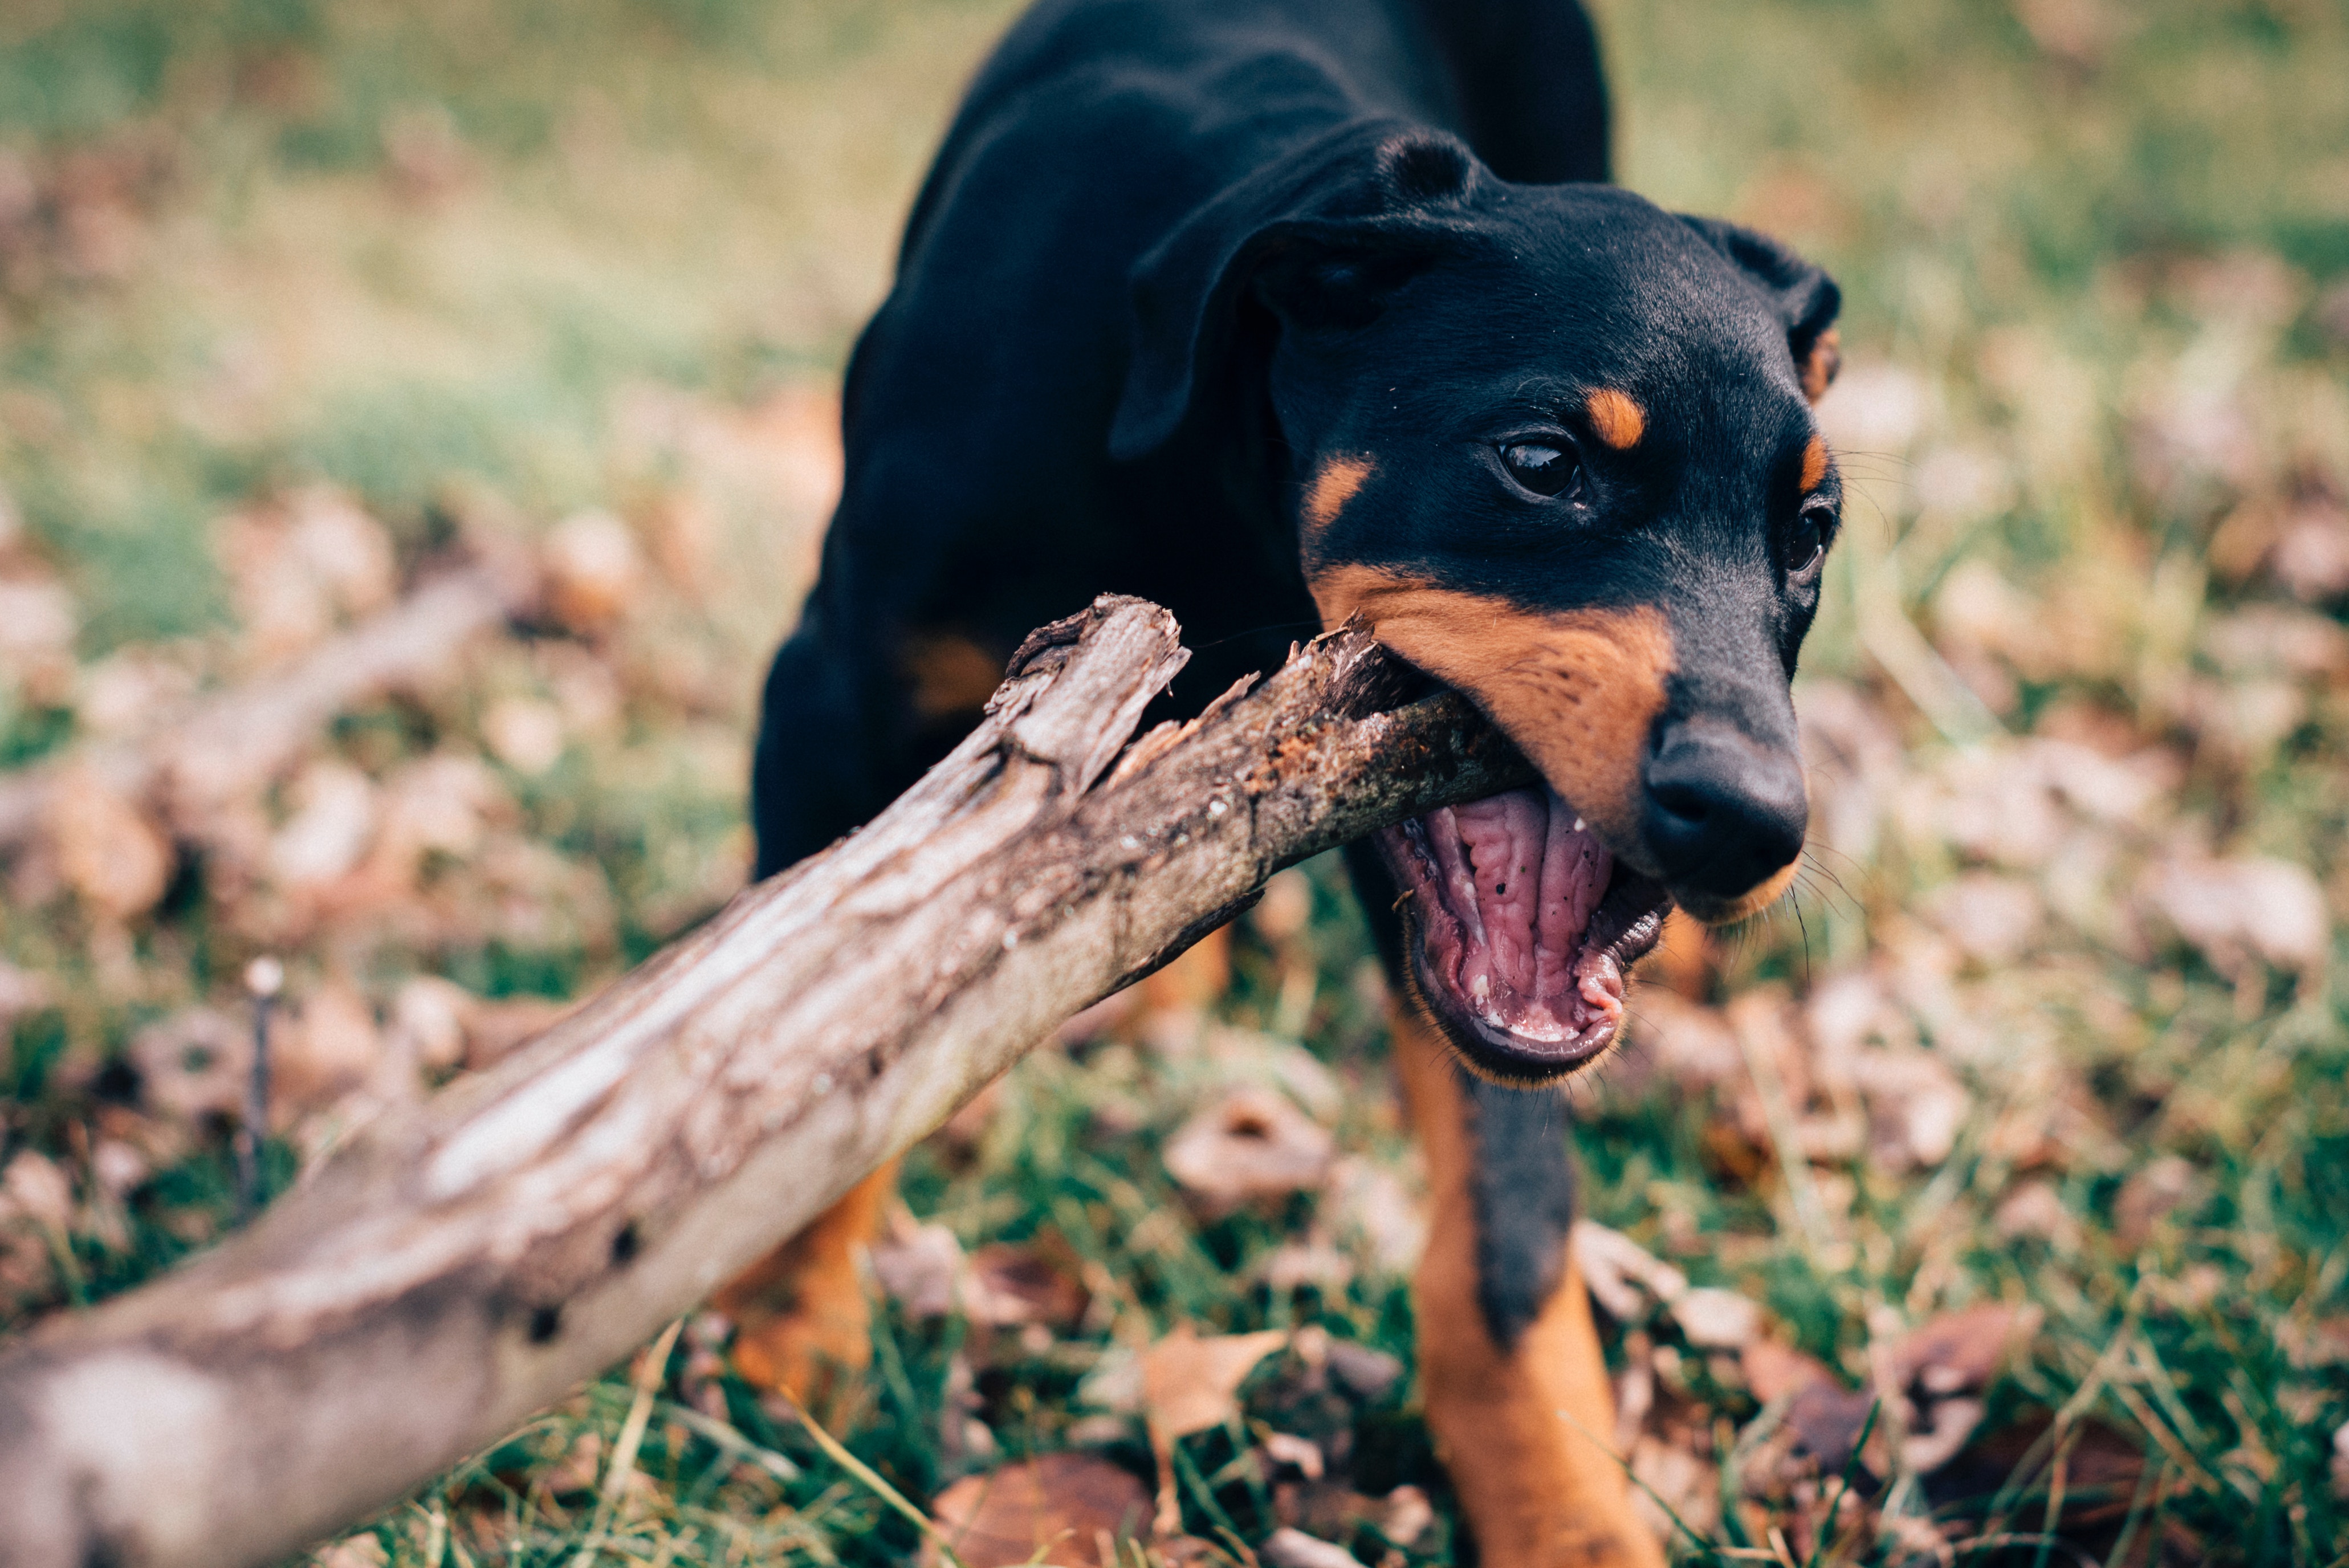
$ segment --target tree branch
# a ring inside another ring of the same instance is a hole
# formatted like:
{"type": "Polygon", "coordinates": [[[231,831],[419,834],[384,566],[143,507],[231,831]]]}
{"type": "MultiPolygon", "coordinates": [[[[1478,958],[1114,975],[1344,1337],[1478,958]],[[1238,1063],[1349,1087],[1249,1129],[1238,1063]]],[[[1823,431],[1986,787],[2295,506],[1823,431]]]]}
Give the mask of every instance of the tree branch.
{"type": "Polygon", "coordinates": [[[1463,701],[1448,693],[1397,709],[1394,671],[1355,626],[1316,641],[1261,684],[1241,683],[1196,720],[1124,741],[1186,656],[1167,612],[1138,600],[1108,598],[1028,639],[975,734],[873,824],[758,887],[495,1068],[370,1127],[251,1229],[159,1283],[42,1330],[0,1357],[0,1565],[265,1563],[378,1508],[564,1395],[805,1222],[874,1167],[924,1136],[1066,1017],[1170,958],[1249,901],[1274,870],[1413,814],[1529,778],[1522,761],[1463,701]]]}

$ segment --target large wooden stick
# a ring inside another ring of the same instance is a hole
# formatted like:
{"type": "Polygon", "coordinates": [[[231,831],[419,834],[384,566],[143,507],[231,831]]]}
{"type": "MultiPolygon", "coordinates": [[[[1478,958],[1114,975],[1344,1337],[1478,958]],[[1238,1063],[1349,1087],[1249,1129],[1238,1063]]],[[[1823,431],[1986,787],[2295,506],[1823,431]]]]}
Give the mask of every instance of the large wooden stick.
{"type": "Polygon", "coordinates": [[[1172,956],[1248,901],[1275,869],[1413,813],[1517,783],[1525,765],[1461,700],[1447,694],[1386,713],[1393,676],[1365,632],[1350,627],[1312,644],[1262,684],[1228,692],[1198,720],[1123,743],[1186,655],[1164,609],[1107,597],[1023,645],[982,727],[867,829],[754,890],[496,1068],[373,1126],[246,1232],[160,1282],[42,1331],[0,1357],[0,1563],[9,1568],[265,1563],[377,1508],[562,1397],[810,1219],[884,1160],[916,1141],[1067,1016],[1172,956]]]}

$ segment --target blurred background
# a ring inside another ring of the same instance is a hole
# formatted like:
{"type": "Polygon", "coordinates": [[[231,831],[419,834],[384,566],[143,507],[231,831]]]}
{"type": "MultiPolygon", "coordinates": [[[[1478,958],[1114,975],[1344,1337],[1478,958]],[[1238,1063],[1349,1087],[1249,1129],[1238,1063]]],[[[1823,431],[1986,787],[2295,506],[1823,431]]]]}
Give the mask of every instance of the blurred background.
{"type": "MultiPolygon", "coordinates": [[[[1845,288],[1846,373],[1822,410],[1855,494],[1797,696],[1812,760],[1814,842],[1800,896],[1742,933],[1677,936],[1635,998],[1630,1047],[1573,1101],[1591,1219],[1577,1243],[1604,1317],[1641,1507],[1692,1561],[2333,1563],[2349,1551],[2349,1097],[2337,914],[2349,904],[2349,8],[2335,0],[1599,0],[1626,185],[1773,231],[1827,264],[1845,288]]],[[[365,1117],[481,1066],[719,905],[749,864],[741,799],[759,676],[797,610],[838,477],[835,382],[956,93],[1016,8],[986,0],[12,0],[0,10],[0,1336],[140,1281],[225,1231],[249,1045],[248,961],[286,965],[265,1170],[282,1190],[365,1117]]],[[[317,1556],[323,1563],[901,1562],[922,1509],[964,1530],[965,1562],[1096,1562],[1168,1463],[1185,1519],[1153,1561],[1316,1562],[1282,1526],[1380,1565],[1466,1562],[1413,1397],[1407,1294],[1419,1186],[1384,1067],[1381,986],[1340,875],[1322,863],[1286,874],[1230,941],[1227,982],[1171,984],[1087,1018],[919,1151],[874,1264],[876,1370],[833,1426],[866,1469],[843,1469],[728,1371],[714,1315],[317,1556]],[[640,1446],[615,1442],[638,1393],[653,1400],[640,1446]]]]}

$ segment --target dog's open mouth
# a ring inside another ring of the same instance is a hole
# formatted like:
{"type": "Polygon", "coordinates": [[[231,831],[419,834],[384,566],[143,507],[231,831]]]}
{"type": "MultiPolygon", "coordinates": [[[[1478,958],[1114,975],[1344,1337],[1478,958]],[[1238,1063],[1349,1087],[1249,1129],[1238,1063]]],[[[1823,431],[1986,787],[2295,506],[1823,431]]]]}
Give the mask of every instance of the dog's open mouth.
{"type": "Polygon", "coordinates": [[[1538,783],[1410,820],[1378,835],[1380,850],[1406,896],[1404,908],[1417,985],[1440,1022],[1481,1068],[1502,1078],[1551,1079],[1589,1064],[1604,1053],[1621,1027],[1627,968],[1656,944],[1670,901],[1661,884],[1619,864],[1568,803],[1548,786],[1538,783]]]}

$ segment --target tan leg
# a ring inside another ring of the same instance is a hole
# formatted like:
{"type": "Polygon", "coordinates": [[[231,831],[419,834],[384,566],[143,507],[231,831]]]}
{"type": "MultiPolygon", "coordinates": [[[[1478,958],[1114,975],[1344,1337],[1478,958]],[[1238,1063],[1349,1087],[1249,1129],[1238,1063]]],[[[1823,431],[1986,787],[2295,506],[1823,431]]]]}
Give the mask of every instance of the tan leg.
{"type": "Polygon", "coordinates": [[[719,1289],[711,1305],[737,1325],[732,1358],[740,1376],[758,1387],[788,1392],[822,1418],[854,1400],[871,1358],[871,1311],[858,1256],[877,1233],[885,1206],[895,1189],[898,1164],[894,1160],[852,1189],[802,1231],[719,1289]]]}
{"type": "Polygon", "coordinates": [[[1630,1509],[1629,1479],[1608,1448],[1616,1424],[1612,1392],[1587,1295],[1555,1218],[1534,1221],[1502,1236],[1503,1257],[1480,1232],[1495,1229],[1494,1193],[1509,1186],[1480,1177],[1479,1166],[1500,1153],[1479,1147],[1479,1101],[1506,1091],[1471,1085],[1441,1038],[1411,1010],[1399,1009],[1395,1049],[1413,1121],[1424,1150],[1433,1199],[1430,1239],[1413,1284],[1419,1359],[1428,1423],[1469,1521],[1485,1568],[1565,1568],[1568,1565],[1662,1568],[1664,1553],[1630,1509]],[[1522,1253],[1545,1235],[1555,1248],[1546,1264],[1522,1253]]]}

